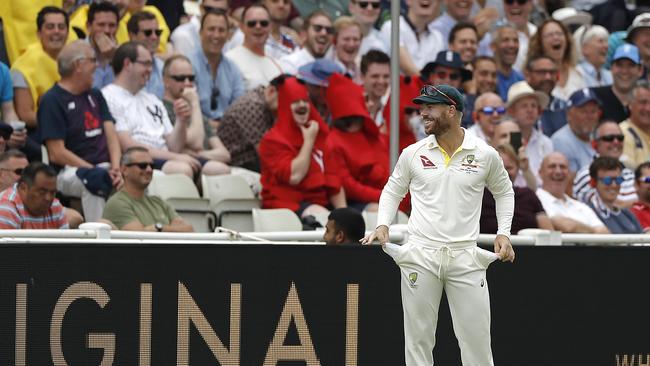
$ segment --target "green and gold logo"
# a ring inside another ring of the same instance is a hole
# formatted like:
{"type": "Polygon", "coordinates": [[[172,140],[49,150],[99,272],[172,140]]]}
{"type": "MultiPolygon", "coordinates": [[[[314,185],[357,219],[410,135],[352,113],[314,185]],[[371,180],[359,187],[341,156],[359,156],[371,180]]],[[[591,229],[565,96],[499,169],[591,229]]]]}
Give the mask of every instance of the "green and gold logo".
{"type": "Polygon", "coordinates": [[[418,277],[418,273],[417,272],[413,272],[408,275],[408,277],[409,281],[412,286],[414,286],[416,282],[418,277]]]}

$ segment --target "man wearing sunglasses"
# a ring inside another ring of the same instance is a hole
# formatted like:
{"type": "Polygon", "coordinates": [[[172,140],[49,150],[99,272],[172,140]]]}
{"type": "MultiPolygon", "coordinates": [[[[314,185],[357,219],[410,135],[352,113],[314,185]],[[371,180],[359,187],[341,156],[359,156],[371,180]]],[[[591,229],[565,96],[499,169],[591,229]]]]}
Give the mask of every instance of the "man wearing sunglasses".
{"type": "Polygon", "coordinates": [[[392,175],[381,193],[376,230],[362,240],[365,245],[377,239],[400,267],[406,350],[406,366],[432,365],[438,311],[443,288],[448,298],[464,365],[493,365],[490,335],[490,308],[486,272],[488,265],[498,258],[504,261],[514,261],[515,254],[509,239],[514,207],[514,194],[511,182],[497,151],[460,127],[464,99],[457,89],[447,85],[426,85],[413,101],[418,104],[428,137],[407,147],[402,153],[392,175]],[[494,244],[494,253],[478,248],[475,243],[479,232],[480,206],[484,188],[488,188],[496,200],[498,229],[494,244]],[[409,190],[413,207],[409,223],[409,242],[401,247],[388,243],[388,228],[394,217],[399,203],[409,190]]]}
{"type": "Polygon", "coordinates": [[[138,146],[127,149],[121,159],[120,169],[124,179],[124,187],[108,200],[102,219],[107,220],[120,230],[135,231],[174,232],[194,232],[193,227],[179,216],[172,206],[159,197],[146,195],[146,190],[151,182],[153,174],[153,159],[146,148],[138,146]]]}
{"type": "Polygon", "coordinates": [[[150,76],[145,88],[149,93],[153,94],[162,100],[164,93],[164,89],[162,77],[163,60],[156,56],[156,51],[160,43],[162,31],[154,14],[146,11],[141,11],[132,15],[127,24],[130,40],[140,42],[145,45],[147,49],[151,52],[153,60],[152,69],[150,76]]]}
{"type": "Polygon", "coordinates": [[[638,201],[631,207],[631,211],[633,212],[646,233],[650,231],[650,162],[645,162],[638,166],[634,173],[634,186],[638,195],[638,201]]]}
{"type": "Polygon", "coordinates": [[[594,211],[612,234],[640,234],[644,232],[639,222],[634,214],[629,209],[619,207],[616,203],[624,179],[622,175],[623,165],[619,160],[609,157],[597,157],[591,164],[589,168],[591,180],[590,184],[594,187],[596,192],[592,197],[588,204],[594,211]]]}
{"type": "Polygon", "coordinates": [[[305,19],[300,35],[304,41],[303,48],[293,53],[283,57],[279,60],[283,72],[292,75],[297,75],[299,68],[316,60],[325,57],[334,39],[334,29],[332,21],[328,14],[322,10],[316,10],[305,19]]]}
{"type": "MultiPolygon", "coordinates": [[[[597,127],[592,135],[592,139],[591,143],[597,154],[596,156],[610,157],[618,160],[622,162],[627,159],[623,154],[623,145],[625,137],[618,123],[610,120],[602,122],[597,127]]],[[[628,168],[623,168],[621,175],[624,179],[621,185],[619,195],[616,202],[617,206],[624,208],[629,208],[637,199],[637,195],[635,187],[634,172],[628,168]]],[[[589,202],[595,193],[595,189],[590,184],[589,165],[585,165],[576,175],[573,185],[573,196],[577,199],[585,203],[589,202]]]]}
{"type": "Polygon", "coordinates": [[[363,57],[368,51],[373,50],[384,51],[385,47],[382,40],[379,30],[375,28],[375,23],[376,23],[381,11],[381,1],[377,0],[363,0],[359,1],[355,0],[351,0],[348,5],[348,9],[351,15],[354,19],[361,27],[362,39],[359,51],[359,55],[363,57]]]}
{"type": "Polygon", "coordinates": [[[492,143],[496,126],[504,117],[506,111],[503,100],[495,93],[488,92],[483,94],[482,94],[476,99],[474,111],[472,112],[474,123],[467,131],[473,133],[478,138],[494,146],[498,146],[492,143]]]}

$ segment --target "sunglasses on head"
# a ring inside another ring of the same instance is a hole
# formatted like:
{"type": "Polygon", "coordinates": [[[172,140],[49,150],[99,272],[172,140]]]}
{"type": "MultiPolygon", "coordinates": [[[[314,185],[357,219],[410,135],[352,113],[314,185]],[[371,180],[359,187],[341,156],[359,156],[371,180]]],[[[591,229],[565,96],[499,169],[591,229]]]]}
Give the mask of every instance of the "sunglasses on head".
{"type": "Polygon", "coordinates": [[[169,77],[178,82],[183,82],[183,81],[187,80],[190,82],[194,82],[195,78],[195,75],[187,74],[189,75],[169,75],[169,77]]]}
{"type": "Polygon", "coordinates": [[[219,89],[215,86],[214,85],[211,92],[210,101],[210,109],[212,110],[216,110],[218,105],[218,101],[217,99],[220,94],[220,93],[219,89]]]}
{"type": "Polygon", "coordinates": [[[445,97],[450,103],[456,107],[458,106],[456,101],[455,101],[450,97],[446,94],[438,89],[436,86],[430,85],[426,85],[420,90],[420,94],[423,95],[434,97],[438,94],[439,94],[445,97]]]}
{"type": "Polygon", "coordinates": [[[150,29],[146,29],[148,30],[142,30],[142,32],[146,37],[150,37],[151,35],[155,33],[156,36],[160,37],[163,31],[162,29],[154,29],[156,30],[150,29]]]}
{"type": "Polygon", "coordinates": [[[380,2],[368,1],[357,1],[356,4],[360,7],[366,9],[369,7],[371,7],[374,9],[379,9],[381,5],[381,3],[380,2]]]}
{"type": "Polygon", "coordinates": [[[624,179],[622,176],[610,177],[612,176],[605,176],[607,177],[599,178],[599,180],[600,182],[608,186],[613,184],[614,183],[618,184],[616,185],[620,185],[623,183],[624,179]]]}
{"type": "Polygon", "coordinates": [[[623,134],[611,134],[613,135],[608,135],[600,136],[598,139],[602,141],[608,142],[612,142],[615,140],[620,141],[618,142],[623,142],[625,137],[624,136],[623,134]]]}
{"type": "Polygon", "coordinates": [[[487,107],[483,107],[480,111],[485,114],[490,115],[491,115],[496,112],[496,113],[500,115],[505,114],[506,110],[504,107],[499,107],[485,106],[487,107]]]}
{"type": "Polygon", "coordinates": [[[147,169],[147,167],[151,168],[153,171],[154,167],[154,164],[151,162],[141,162],[139,163],[132,163],[126,164],[127,167],[131,167],[136,166],[141,170],[143,170],[147,169]]]}
{"type": "Polygon", "coordinates": [[[325,26],[316,24],[312,24],[311,26],[314,31],[318,33],[323,32],[321,31],[325,30],[327,34],[334,34],[334,28],[331,26],[325,26]]]}
{"type": "Polygon", "coordinates": [[[11,170],[13,169],[0,168],[0,170],[5,171],[13,172],[15,174],[19,176],[21,176],[23,172],[23,168],[18,168],[11,170]]]}
{"type": "Polygon", "coordinates": [[[460,75],[459,73],[453,73],[455,72],[449,73],[446,71],[436,71],[438,72],[434,72],[434,73],[438,78],[443,79],[449,78],[451,80],[459,80],[461,76],[460,75]]]}
{"type": "Polygon", "coordinates": [[[269,20],[250,20],[246,22],[246,25],[250,28],[254,28],[258,24],[263,28],[265,28],[269,26],[270,22],[269,20]]]}
{"type": "Polygon", "coordinates": [[[517,3],[519,5],[523,5],[527,3],[529,1],[527,0],[505,0],[505,3],[509,5],[514,5],[512,4],[517,3]]]}

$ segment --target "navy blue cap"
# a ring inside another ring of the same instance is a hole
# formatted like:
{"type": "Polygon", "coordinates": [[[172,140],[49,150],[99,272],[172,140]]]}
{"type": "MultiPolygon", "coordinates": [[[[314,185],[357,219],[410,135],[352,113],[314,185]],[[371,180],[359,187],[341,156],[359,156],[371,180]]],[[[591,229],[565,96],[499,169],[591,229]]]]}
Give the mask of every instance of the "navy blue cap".
{"type": "Polygon", "coordinates": [[[420,73],[422,78],[426,83],[429,79],[429,75],[434,71],[437,66],[443,66],[460,70],[461,76],[463,81],[471,80],[472,76],[472,71],[465,68],[459,53],[452,51],[448,50],[438,52],[435,61],[427,63],[422,69],[420,73]]]}
{"type": "Polygon", "coordinates": [[[112,180],[107,170],[102,168],[95,167],[93,168],[78,168],[76,172],[77,177],[81,180],[87,190],[94,195],[102,197],[106,199],[108,198],[112,190],[112,180]]]}
{"type": "Polygon", "coordinates": [[[588,88],[584,88],[576,91],[571,95],[567,103],[568,108],[581,106],[589,102],[593,101],[597,103],[602,108],[602,103],[598,97],[597,97],[593,91],[588,88]]]}
{"type": "Polygon", "coordinates": [[[343,68],[333,61],[321,58],[302,66],[298,69],[297,78],[309,84],[325,87],[329,85],[328,77],[335,73],[344,73],[345,71],[343,68]]]}

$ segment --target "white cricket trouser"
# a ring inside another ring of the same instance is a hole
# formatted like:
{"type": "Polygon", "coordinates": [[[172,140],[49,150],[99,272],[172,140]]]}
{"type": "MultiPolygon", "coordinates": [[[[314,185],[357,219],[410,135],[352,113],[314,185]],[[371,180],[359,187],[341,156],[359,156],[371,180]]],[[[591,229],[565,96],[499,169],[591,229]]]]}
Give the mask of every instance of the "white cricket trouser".
{"type": "Polygon", "coordinates": [[[422,244],[411,241],[401,246],[388,243],[383,250],[392,257],[401,269],[401,289],[404,317],[405,351],[406,366],[430,366],[434,364],[433,351],[440,304],[443,289],[447,295],[455,333],[460,347],[463,366],[494,366],[491,349],[490,324],[490,305],[486,271],[490,263],[497,259],[497,255],[478,247],[475,242],[455,243],[451,244],[437,243],[422,244]]]}
{"type": "MultiPolygon", "coordinates": [[[[76,174],[77,167],[66,166],[59,171],[57,178],[57,190],[67,196],[80,198],[83,210],[84,217],[86,222],[96,222],[101,219],[106,202],[104,198],[94,195],[89,191],[86,188],[83,183],[76,174]]],[[[103,163],[96,166],[101,167],[109,168],[110,164],[103,163]]]]}

